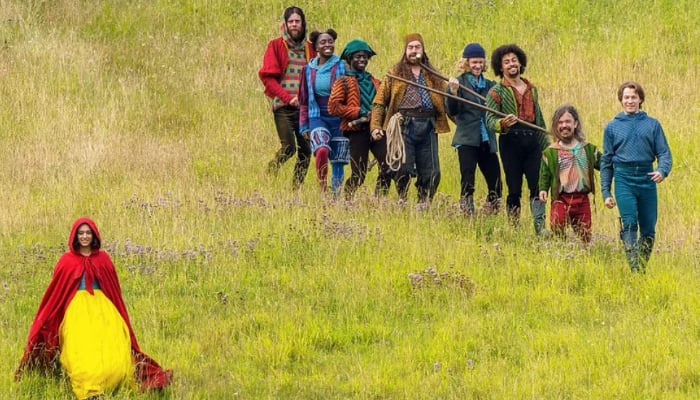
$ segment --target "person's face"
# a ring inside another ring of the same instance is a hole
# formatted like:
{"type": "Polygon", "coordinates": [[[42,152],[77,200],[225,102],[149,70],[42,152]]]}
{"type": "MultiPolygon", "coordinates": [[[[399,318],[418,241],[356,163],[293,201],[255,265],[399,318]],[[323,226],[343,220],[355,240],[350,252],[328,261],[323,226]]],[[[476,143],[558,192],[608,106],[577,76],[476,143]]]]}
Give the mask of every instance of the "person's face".
{"type": "Polygon", "coordinates": [[[485,64],[485,58],[469,58],[468,60],[468,64],[469,70],[472,75],[476,77],[479,77],[483,72],[485,64]]]}
{"type": "Polygon", "coordinates": [[[295,40],[299,40],[303,38],[303,25],[302,20],[300,15],[294,13],[287,19],[286,23],[287,31],[291,38],[295,40]]]}
{"type": "Polygon", "coordinates": [[[419,64],[424,52],[423,46],[420,41],[415,41],[409,42],[406,48],[405,52],[405,56],[409,64],[419,64]]]}
{"type": "Polygon", "coordinates": [[[364,51],[359,51],[352,54],[350,61],[350,68],[357,72],[364,72],[368,63],[369,58],[369,54],[364,51]]]}
{"type": "Polygon", "coordinates": [[[631,114],[636,113],[640,110],[641,100],[639,96],[634,88],[623,88],[621,103],[625,112],[631,114]]]}
{"type": "Polygon", "coordinates": [[[81,249],[91,249],[91,244],[93,240],[93,232],[87,224],[83,224],[78,228],[77,233],[78,242],[81,249]]]}
{"type": "Polygon", "coordinates": [[[501,61],[501,65],[503,72],[504,77],[512,78],[516,78],[520,75],[520,71],[521,65],[519,59],[515,53],[508,53],[502,57],[501,61]]]}
{"type": "Polygon", "coordinates": [[[574,118],[569,112],[565,112],[559,119],[557,122],[556,128],[560,139],[564,142],[569,142],[573,139],[575,130],[578,126],[578,122],[574,118]]]}
{"type": "Polygon", "coordinates": [[[334,53],[334,46],[335,42],[332,36],[326,33],[321,33],[318,38],[316,45],[316,50],[320,56],[326,58],[330,58],[334,53]]]}

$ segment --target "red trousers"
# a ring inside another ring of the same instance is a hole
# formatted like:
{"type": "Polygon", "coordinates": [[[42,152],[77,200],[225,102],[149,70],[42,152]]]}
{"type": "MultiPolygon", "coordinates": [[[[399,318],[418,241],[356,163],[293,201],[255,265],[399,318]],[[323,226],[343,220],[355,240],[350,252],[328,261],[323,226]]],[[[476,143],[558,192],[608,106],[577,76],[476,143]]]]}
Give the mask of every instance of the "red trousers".
{"type": "Polygon", "coordinates": [[[556,234],[563,235],[567,224],[571,224],[572,228],[581,239],[585,242],[591,241],[591,229],[592,223],[589,197],[587,193],[561,193],[558,199],[552,202],[550,219],[552,231],[556,234]]]}

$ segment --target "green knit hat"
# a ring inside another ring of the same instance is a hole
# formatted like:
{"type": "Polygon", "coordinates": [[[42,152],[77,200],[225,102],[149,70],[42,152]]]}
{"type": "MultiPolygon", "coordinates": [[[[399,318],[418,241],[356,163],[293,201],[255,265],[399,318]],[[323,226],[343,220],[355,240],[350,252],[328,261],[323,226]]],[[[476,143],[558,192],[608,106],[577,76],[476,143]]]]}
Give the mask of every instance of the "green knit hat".
{"type": "Polygon", "coordinates": [[[357,39],[349,42],[346,46],[341,55],[342,59],[349,61],[353,54],[360,51],[368,52],[370,58],[376,54],[367,43],[361,40],[357,39]]]}

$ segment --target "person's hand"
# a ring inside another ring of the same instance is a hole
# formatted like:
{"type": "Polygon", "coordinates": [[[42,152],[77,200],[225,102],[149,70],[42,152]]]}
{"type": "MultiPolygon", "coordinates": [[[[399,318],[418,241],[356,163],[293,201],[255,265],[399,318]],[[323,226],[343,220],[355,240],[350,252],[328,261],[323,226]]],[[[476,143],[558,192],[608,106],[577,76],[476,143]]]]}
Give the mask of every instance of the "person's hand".
{"type": "Polygon", "coordinates": [[[611,209],[615,207],[616,206],[616,202],[615,201],[612,197],[609,197],[605,199],[604,203],[607,208],[611,209]]]}
{"type": "Polygon", "coordinates": [[[548,192],[546,191],[540,191],[539,194],[539,200],[544,203],[548,202],[547,201],[548,196],[548,192]]]}
{"type": "Polygon", "coordinates": [[[459,81],[455,78],[450,78],[448,82],[448,88],[450,93],[455,95],[458,93],[459,87],[459,81]]]}
{"type": "Polygon", "coordinates": [[[307,141],[310,141],[310,136],[309,131],[307,131],[302,133],[302,137],[307,141]]]}
{"type": "Polygon", "coordinates": [[[298,109],[299,105],[299,101],[297,96],[294,96],[289,103],[290,106],[297,107],[298,109]]]}
{"type": "Polygon", "coordinates": [[[658,171],[654,171],[647,174],[649,175],[651,180],[658,184],[659,183],[661,183],[664,179],[664,177],[662,173],[658,171]]]}
{"type": "Polygon", "coordinates": [[[503,128],[508,129],[517,124],[518,123],[518,119],[515,115],[511,114],[509,114],[501,120],[501,124],[503,128]]]}
{"type": "Polygon", "coordinates": [[[375,129],[371,132],[371,136],[374,141],[377,141],[381,140],[382,137],[384,137],[384,132],[380,129],[375,129]]]}

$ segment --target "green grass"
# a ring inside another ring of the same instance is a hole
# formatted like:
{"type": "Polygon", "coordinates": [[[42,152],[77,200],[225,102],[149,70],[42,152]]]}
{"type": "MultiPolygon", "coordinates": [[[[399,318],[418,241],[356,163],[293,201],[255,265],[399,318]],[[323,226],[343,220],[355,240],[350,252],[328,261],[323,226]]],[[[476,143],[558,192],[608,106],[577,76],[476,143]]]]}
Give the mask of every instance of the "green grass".
{"type": "MultiPolygon", "coordinates": [[[[535,240],[526,209],[520,227],[512,227],[503,215],[466,222],[458,213],[459,172],[449,133],[439,138],[443,179],[434,206],[427,214],[414,211],[414,203],[399,208],[393,191],[386,202],[372,199],[373,171],[354,203],[331,202],[318,192],[312,169],[301,192],[291,193],[291,166],[285,165],[277,179],[265,175],[265,167],[278,145],[271,114],[257,75],[267,41],[279,35],[280,16],[287,3],[227,1],[67,1],[0,1],[0,178],[4,203],[0,209],[0,358],[0,399],[71,399],[68,382],[33,375],[19,383],[12,382],[37,307],[75,219],[86,214],[95,219],[117,267],[132,321],[142,349],[176,374],[174,384],[163,394],[118,393],[114,398],[231,399],[425,399],[696,399],[700,394],[699,258],[696,254],[700,172],[694,157],[699,147],[694,122],[700,115],[696,92],[700,6],[690,1],[518,1],[354,2],[302,2],[311,30],[333,28],[339,32],[337,52],[352,38],[366,39],[377,52],[368,69],[380,78],[401,56],[403,35],[421,31],[432,63],[446,75],[452,75],[465,43],[479,40],[489,52],[501,44],[516,42],[529,54],[526,76],[538,86],[546,119],[561,103],[570,102],[579,108],[589,140],[601,146],[603,126],[620,110],[614,91],[623,80],[639,80],[648,92],[644,108],[662,122],[674,154],[674,172],[661,186],[657,246],[647,275],[630,275],[617,237],[617,212],[605,209],[598,195],[594,209],[594,245],[584,249],[574,238],[535,240]]],[[[486,185],[479,179],[476,198],[483,200],[486,185]]]]}

